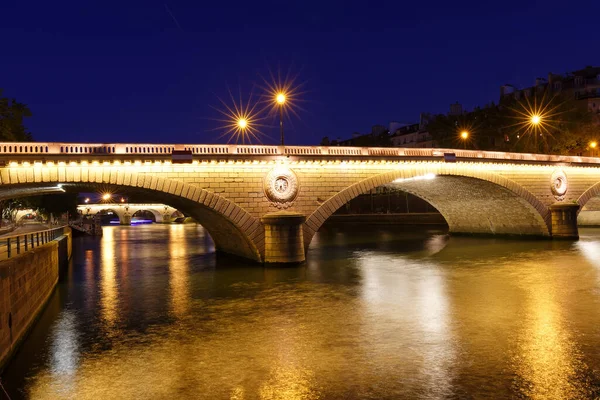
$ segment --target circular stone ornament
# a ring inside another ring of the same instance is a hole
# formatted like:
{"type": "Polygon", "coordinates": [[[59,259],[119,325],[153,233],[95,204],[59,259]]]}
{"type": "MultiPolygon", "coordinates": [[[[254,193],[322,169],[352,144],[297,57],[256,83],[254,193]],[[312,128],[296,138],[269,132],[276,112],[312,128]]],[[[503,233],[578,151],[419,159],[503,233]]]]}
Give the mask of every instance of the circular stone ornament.
{"type": "Polygon", "coordinates": [[[566,194],[568,189],[568,183],[566,175],[563,170],[555,170],[551,177],[551,184],[550,188],[556,200],[560,201],[564,200],[566,194]]]}
{"type": "Polygon", "coordinates": [[[289,168],[282,166],[278,166],[269,171],[265,177],[264,182],[264,190],[267,197],[275,207],[282,209],[290,207],[297,196],[298,190],[298,180],[296,174],[289,168]]]}

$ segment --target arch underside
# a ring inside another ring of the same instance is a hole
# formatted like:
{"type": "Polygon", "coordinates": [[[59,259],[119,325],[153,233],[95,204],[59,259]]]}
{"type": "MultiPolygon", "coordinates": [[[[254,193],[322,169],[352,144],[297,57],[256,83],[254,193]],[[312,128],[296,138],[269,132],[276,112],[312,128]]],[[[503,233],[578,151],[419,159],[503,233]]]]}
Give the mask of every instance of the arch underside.
{"type": "Polygon", "coordinates": [[[431,179],[416,179],[401,172],[395,172],[369,178],[350,187],[327,201],[307,219],[304,240],[307,249],[314,234],[331,214],[350,200],[379,186],[385,186],[408,192],[428,202],[442,214],[448,224],[450,232],[475,234],[550,236],[550,215],[547,209],[525,190],[512,182],[505,179],[504,185],[474,176],[463,176],[459,174],[445,175],[438,175],[431,179]]]}
{"type": "Polygon", "coordinates": [[[144,212],[148,212],[151,213],[154,217],[154,221],[158,223],[163,222],[163,215],[159,211],[149,208],[140,208],[131,213],[132,218],[136,217],[136,214],[144,212]]]}
{"type": "Polygon", "coordinates": [[[425,200],[437,209],[444,217],[448,224],[450,232],[457,233],[549,236],[549,231],[546,222],[533,206],[528,201],[505,188],[491,182],[475,178],[455,176],[438,176],[431,180],[418,180],[391,184],[399,189],[408,192],[425,200]]]}
{"type": "MultiPolygon", "coordinates": [[[[197,201],[166,192],[140,187],[102,183],[62,183],[62,190],[70,192],[112,192],[134,194],[148,202],[165,204],[182,211],[193,218],[207,230],[214,242],[217,251],[238,256],[258,262],[262,260],[260,249],[261,242],[250,236],[249,232],[254,232],[259,222],[248,216],[243,219],[243,226],[239,226],[217,210],[197,201]]],[[[18,192],[22,197],[48,193],[43,189],[49,186],[45,184],[2,185],[0,191],[18,192]],[[27,190],[23,190],[26,186],[27,190]]],[[[231,215],[247,214],[240,208],[237,213],[232,212],[231,215]]],[[[227,208],[231,209],[234,205],[227,208]]],[[[109,205],[106,209],[110,209],[109,205]]]]}

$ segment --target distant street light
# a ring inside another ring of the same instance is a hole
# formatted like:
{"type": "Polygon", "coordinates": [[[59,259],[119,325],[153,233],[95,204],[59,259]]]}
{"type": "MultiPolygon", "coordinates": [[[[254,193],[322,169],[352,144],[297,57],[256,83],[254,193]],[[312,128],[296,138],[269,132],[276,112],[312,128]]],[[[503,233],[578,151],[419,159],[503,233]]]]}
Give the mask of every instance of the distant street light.
{"type": "Polygon", "coordinates": [[[531,116],[531,123],[534,125],[539,125],[541,122],[541,116],[536,114],[535,114],[531,116]]]}
{"type": "Polygon", "coordinates": [[[596,141],[591,141],[593,142],[590,142],[589,146],[592,150],[592,156],[596,155],[595,154],[595,149],[597,148],[598,144],[596,141]]]}
{"type": "Polygon", "coordinates": [[[242,131],[246,129],[248,125],[248,123],[247,119],[243,118],[239,118],[237,122],[237,124],[240,130],[242,130],[242,131]]]}
{"type": "Polygon", "coordinates": [[[107,201],[111,199],[112,195],[110,193],[106,193],[102,195],[102,199],[105,201],[107,201]]]}
{"type": "Polygon", "coordinates": [[[87,203],[89,203],[90,199],[91,198],[85,198],[84,202],[87,203]]]}

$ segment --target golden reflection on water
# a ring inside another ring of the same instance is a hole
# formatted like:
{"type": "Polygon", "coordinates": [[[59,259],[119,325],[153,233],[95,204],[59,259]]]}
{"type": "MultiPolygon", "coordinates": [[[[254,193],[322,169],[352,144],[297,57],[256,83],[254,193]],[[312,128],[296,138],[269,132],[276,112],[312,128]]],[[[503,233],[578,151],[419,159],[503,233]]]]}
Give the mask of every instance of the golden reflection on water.
{"type": "Polygon", "coordinates": [[[289,366],[281,368],[275,368],[271,370],[269,378],[263,382],[259,390],[259,395],[261,400],[301,400],[318,399],[320,397],[313,387],[315,386],[314,379],[314,374],[310,370],[303,368],[289,366]]]}
{"type": "MultiPolygon", "coordinates": [[[[122,398],[275,399],[517,398],[554,399],[594,398],[589,382],[599,387],[594,366],[600,365],[600,358],[596,355],[600,337],[589,339],[598,332],[600,293],[597,280],[599,273],[584,260],[596,250],[585,246],[561,251],[539,250],[514,254],[514,247],[489,241],[449,240],[450,251],[438,251],[447,243],[440,238],[427,241],[425,258],[375,251],[355,250],[350,257],[322,257],[306,267],[263,270],[233,264],[197,270],[190,264],[203,262],[191,257],[202,231],[177,225],[152,227],[164,235],[165,246],[140,244],[131,254],[131,270],[151,264],[144,277],[155,291],[136,291],[132,303],[153,316],[140,333],[135,325],[106,348],[82,347],[79,333],[85,317],[63,310],[51,336],[53,357],[48,367],[35,373],[27,388],[32,399],[71,398],[75,399],[122,398]],[[159,290],[170,295],[157,303],[150,302],[159,290]],[[143,257],[144,251],[155,251],[156,257],[143,257]],[[582,351],[582,342],[592,346],[582,351]],[[170,314],[179,318],[171,324],[170,314]]],[[[114,282],[114,253],[101,247],[99,316],[105,324],[115,324],[118,286],[114,282]]],[[[112,248],[119,248],[124,236],[115,235],[112,248]]],[[[91,333],[104,339],[105,331],[91,333]]],[[[125,283],[129,276],[120,274],[118,278],[125,283]]],[[[130,229],[132,240],[138,232],[130,229]]],[[[91,259],[86,255],[86,270],[91,259]]]]}
{"type": "Polygon", "coordinates": [[[103,236],[101,240],[101,273],[100,292],[101,316],[108,331],[112,330],[118,317],[118,287],[116,279],[115,262],[115,250],[116,244],[114,238],[115,230],[113,226],[103,230],[103,236]]]}
{"type": "Polygon", "coordinates": [[[546,268],[538,263],[534,263],[529,269],[538,273],[521,283],[526,294],[524,304],[525,308],[524,314],[520,317],[525,319],[524,329],[518,340],[518,346],[514,359],[517,373],[520,379],[518,388],[526,397],[534,399],[586,399],[589,388],[578,379],[587,372],[587,368],[575,343],[572,332],[567,325],[566,318],[559,303],[558,294],[564,296],[562,280],[565,276],[557,275],[554,268],[546,268]]]}
{"type": "Polygon", "coordinates": [[[173,314],[178,318],[184,318],[188,313],[190,308],[189,275],[189,265],[187,243],[185,226],[180,224],[169,225],[169,274],[170,296],[170,304],[173,314]]]}
{"type": "Polygon", "coordinates": [[[421,262],[417,264],[413,261],[396,256],[388,257],[372,252],[366,252],[360,256],[359,261],[363,278],[362,287],[362,295],[366,299],[365,304],[364,322],[362,326],[363,334],[370,339],[364,342],[363,351],[374,366],[393,377],[394,371],[403,374],[419,374],[422,379],[410,391],[416,390],[431,396],[449,396],[453,377],[453,365],[455,353],[449,308],[444,273],[433,265],[421,262]],[[419,336],[406,335],[402,330],[407,327],[420,331],[419,336]],[[405,365],[410,365],[413,371],[405,371],[405,365]]]}

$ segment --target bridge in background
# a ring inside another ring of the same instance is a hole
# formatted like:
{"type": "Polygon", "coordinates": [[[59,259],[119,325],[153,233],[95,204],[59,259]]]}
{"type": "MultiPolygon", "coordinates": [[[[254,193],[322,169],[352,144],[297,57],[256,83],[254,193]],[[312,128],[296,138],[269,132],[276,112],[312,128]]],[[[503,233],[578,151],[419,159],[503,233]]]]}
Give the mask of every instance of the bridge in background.
{"type": "Polygon", "coordinates": [[[112,211],[119,219],[119,223],[122,225],[130,225],[136,214],[141,211],[146,211],[152,213],[157,223],[170,223],[176,218],[183,216],[177,209],[164,204],[149,204],[127,203],[102,203],[98,204],[82,204],[77,207],[81,215],[95,215],[100,212],[105,211],[112,211]]]}
{"type": "Polygon", "coordinates": [[[333,212],[353,198],[380,186],[389,185],[425,199],[445,217],[451,233],[523,235],[562,238],[577,238],[577,212],[600,194],[600,158],[559,156],[448,149],[424,149],[293,146],[126,144],[54,143],[0,143],[0,198],[8,196],[16,197],[62,190],[85,192],[106,190],[134,192],[151,202],[167,204],[190,215],[205,227],[211,235],[218,250],[261,262],[301,262],[314,235],[333,212]]]}

